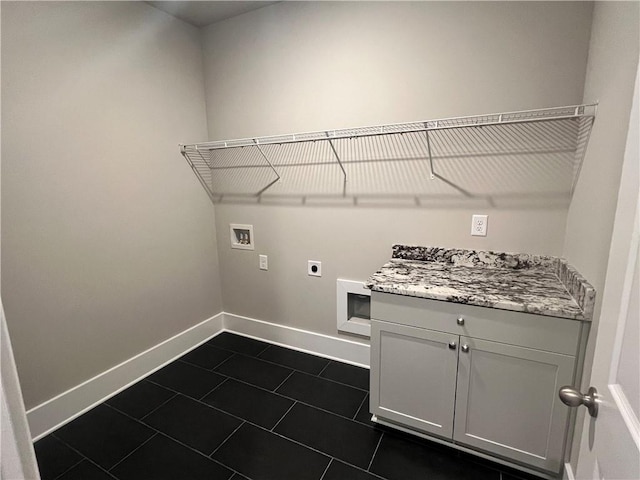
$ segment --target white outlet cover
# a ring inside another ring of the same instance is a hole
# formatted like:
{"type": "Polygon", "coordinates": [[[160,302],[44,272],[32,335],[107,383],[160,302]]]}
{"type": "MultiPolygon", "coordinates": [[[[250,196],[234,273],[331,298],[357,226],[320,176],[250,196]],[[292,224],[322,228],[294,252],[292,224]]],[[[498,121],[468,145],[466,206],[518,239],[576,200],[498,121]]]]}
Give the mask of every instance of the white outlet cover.
{"type": "Polygon", "coordinates": [[[322,276],[321,267],[321,261],[309,260],[308,263],[308,275],[313,276],[321,277],[322,276]]]}
{"type": "Polygon", "coordinates": [[[268,270],[268,256],[266,255],[259,255],[259,268],[262,270],[268,270]]]}
{"type": "Polygon", "coordinates": [[[472,217],[471,236],[487,236],[487,231],[488,215],[473,215],[472,217]]]}

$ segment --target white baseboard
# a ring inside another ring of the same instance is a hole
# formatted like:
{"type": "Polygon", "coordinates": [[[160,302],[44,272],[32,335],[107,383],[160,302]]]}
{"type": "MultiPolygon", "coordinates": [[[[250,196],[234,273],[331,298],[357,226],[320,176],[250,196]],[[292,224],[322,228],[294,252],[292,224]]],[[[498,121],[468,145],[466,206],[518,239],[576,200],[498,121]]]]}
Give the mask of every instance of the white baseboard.
{"type": "Polygon", "coordinates": [[[300,351],[368,368],[370,362],[369,358],[370,346],[366,344],[301,329],[228,313],[224,313],[224,329],[239,334],[300,351]]]}
{"type": "Polygon", "coordinates": [[[575,480],[575,477],[570,463],[565,463],[564,466],[563,480],[575,480]]]}
{"type": "Polygon", "coordinates": [[[223,314],[222,312],[184,331],[137,355],[31,409],[26,413],[31,433],[34,441],[67,423],[102,402],[196,347],[223,330],[223,314]]]}
{"type": "Polygon", "coordinates": [[[35,441],[60,427],[208,340],[215,335],[225,330],[297,350],[363,367],[369,367],[369,345],[300,329],[222,312],[182,332],[37,406],[27,411],[27,418],[32,436],[35,441]]]}

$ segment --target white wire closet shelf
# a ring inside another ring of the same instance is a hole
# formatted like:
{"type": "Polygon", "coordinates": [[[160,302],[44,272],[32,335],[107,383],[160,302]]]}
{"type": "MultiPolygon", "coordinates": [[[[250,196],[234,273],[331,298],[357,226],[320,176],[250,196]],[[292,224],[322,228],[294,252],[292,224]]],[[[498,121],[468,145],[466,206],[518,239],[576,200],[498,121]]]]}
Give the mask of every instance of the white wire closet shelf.
{"type": "Polygon", "coordinates": [[[180,145],[181,152],[214,203],[249,197],[258,201],[270,197],[293,197],[305,199],[312,197],[341,197],[353,199],[372,197],[407,197],[416,199],[458,197],[480,198],[547,197],[570,198],[577,180],[596,112],[597,104],[589,104],[394,124],[180,145]]]}

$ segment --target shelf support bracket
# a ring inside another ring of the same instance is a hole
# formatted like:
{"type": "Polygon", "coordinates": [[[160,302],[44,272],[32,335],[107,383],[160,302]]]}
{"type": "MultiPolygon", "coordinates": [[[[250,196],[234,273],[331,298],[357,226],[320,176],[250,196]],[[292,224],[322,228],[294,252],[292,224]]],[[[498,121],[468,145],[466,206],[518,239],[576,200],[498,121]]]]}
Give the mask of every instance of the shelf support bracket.
{"type": "MultiPolygon", "coordinates": [[[[181,153],[187,161],[197,178],[205,190],[211,201],[215,203],[213,194],[211,186],[207,184],[207,183],[200,173],[191,159],[188,154],[185,145],[180,145],[180,151],[181,153]]],[[[202,158],[202,155],[199,151],[198,153],[202,158]]],[[[210,163],[205,162],[207,166],[210,163]]]]}
{"type": "Polygon", "coordinates": [[[343,197],[347,196],[346,195],[346,191],[347,175],[339,156],[329,135],[329,132],[325,132],[329,144],[333,152],[338,164],[340,167],[342,171],[344,179],[343,182],[343,197]]]}
{"type": "Polygon", "coordinates": [[[274,184],[280,180],[280,176],[275,168],[262,149],[256,138],[254,139],[255,145],[262,156],[269,166],[273,171],[276,176],[276,178],[256,193],[254,196],[259,197],[268,189],[274,184]]]}
{"type": "Polygon", "coordinates": [[[433,161],[431,152],[430,139],[428,127],[428,123],[425,123],[425,129],[427,148],[429,160],[429,167],[430,179],[434,181],[435,177],[433,165],[433,161]]]}

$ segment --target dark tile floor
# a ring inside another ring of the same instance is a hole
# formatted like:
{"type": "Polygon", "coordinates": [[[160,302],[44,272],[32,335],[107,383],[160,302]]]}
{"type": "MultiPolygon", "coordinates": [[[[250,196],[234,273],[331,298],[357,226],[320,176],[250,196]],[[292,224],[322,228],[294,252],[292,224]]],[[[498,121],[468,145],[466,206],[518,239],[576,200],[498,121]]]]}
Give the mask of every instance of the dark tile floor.
{"type": "Polygon", "coordinates": [[[536,478],[428,441],[373,424],[368,413],[368,370],[344,364],[228,333],[222,333],[196,349],[37,442],[35,448],[43,480],[147,480],[218,480],[413,480],[511,480],[536,478]]]}

